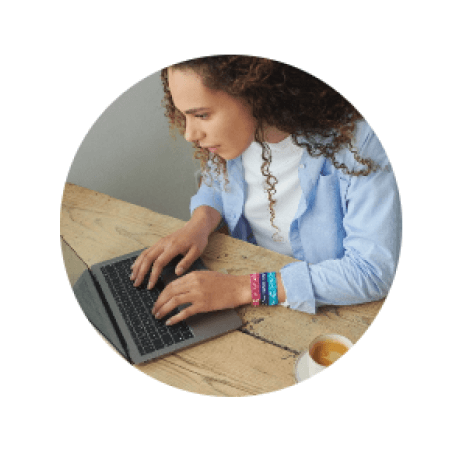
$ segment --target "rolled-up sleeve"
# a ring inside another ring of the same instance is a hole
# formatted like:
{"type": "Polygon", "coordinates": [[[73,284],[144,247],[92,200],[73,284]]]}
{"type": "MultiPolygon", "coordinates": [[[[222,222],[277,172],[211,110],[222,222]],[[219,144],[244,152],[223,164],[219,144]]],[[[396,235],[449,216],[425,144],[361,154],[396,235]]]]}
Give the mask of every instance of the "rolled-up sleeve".
{"type": "Polygon", "coordinates": [[[197,207],[202,205],[206,205],[211,207],[215,209],[223,216],[223,209],[222,194],[219,189],[218,185],[214,186],[208,186],[204,183],[202,183],[197,193],[191,198],[190,205],[190,209],[191,215],[197,207]]]}
{"type": "Polygon", "coordinates": [[[360,156],[372,159],[380,165],[380,169],[366,176],[347,176],[347,182],[342,185],[342,191],[344,209],[343,224],[345,235],[343,242],[344,254],[340,259],[331,259],[312,264],[305,262],[295,262],[284,267],[281,271],[282,279],[287,295],[288,302],[292,308],[311,313],[315,313],[318,306],[325,305],[350,305],[383,299],[387,295],[395,275],[401,244],[401,212],[399,196],[395,178],[386,155],[379,141],[372,130],[368,128],[361,140],[360,156]]]}
{"type": "Polygon", "coordinates": [[[312,288],[311,277],[309,271],[308,263],[304,262],[294,262],[283,267],[280,271],[282,282],[284,286],[286,294],[286,302],[282,305],[298,310],[314,314],[316,313],[316,305],[314,293],[312,288]]]}

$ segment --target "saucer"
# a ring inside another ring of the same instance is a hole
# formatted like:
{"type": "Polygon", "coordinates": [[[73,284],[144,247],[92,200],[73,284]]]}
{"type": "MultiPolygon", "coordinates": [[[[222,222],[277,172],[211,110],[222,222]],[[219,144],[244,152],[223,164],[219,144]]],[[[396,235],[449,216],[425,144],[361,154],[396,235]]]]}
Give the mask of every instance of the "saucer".
{"type": "Polygon", "coordinates": [[[301,382],[315,374],[314,366],[307,350],[306,352],[301,353],[296,362],[294,372],[297,382],[301,382]]]}

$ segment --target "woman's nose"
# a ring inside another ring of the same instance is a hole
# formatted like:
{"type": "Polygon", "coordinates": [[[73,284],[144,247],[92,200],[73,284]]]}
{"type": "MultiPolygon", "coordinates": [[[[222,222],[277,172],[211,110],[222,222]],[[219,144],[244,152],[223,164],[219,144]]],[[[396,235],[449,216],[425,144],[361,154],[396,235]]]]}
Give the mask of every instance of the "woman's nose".
{"type": "Polygon", "coordinates": [[[190,142],[199,141],[203,136],[203,134],[201,130],[196,126],[192,120],[187,120],[186,118],[185,133],[185,139],[190,142]]]}

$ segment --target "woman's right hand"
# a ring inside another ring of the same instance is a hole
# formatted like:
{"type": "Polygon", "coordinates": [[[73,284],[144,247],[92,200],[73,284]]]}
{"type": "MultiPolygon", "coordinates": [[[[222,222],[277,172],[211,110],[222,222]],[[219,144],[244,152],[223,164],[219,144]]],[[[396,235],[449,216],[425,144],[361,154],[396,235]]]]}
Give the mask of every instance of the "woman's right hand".
{"type": "Polygon", "coordinates": [[[142,252],[133,264],[130,279],[134,282],[134,286],[137,287],[141,284],[149,270],[151,269],[150,279],[147,288],[152,289],[155,285],[164,267],[175,257],[180,254],[184,256],[177,266],[176,271],[176,275],[182,275],[203,252],[208,243],[208,238],[210,230],[208,232],[196,224],[189,221],[183,228],[161,239],[155,244],[142,252]]]}

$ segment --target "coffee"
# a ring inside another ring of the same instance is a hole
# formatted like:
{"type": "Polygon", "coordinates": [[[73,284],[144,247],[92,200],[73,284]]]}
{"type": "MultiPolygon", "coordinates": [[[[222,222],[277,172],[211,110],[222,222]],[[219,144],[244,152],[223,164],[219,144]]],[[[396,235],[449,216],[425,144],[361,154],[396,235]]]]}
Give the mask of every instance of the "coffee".
{"type": "Polygon", "coordinates": [[[318,342],[314,343],[309,352],[312,359],[317,363],[325,367],[329,366],[347,352],[348,348],[345,344],[333,339],[325,339],[318,342]]]}

